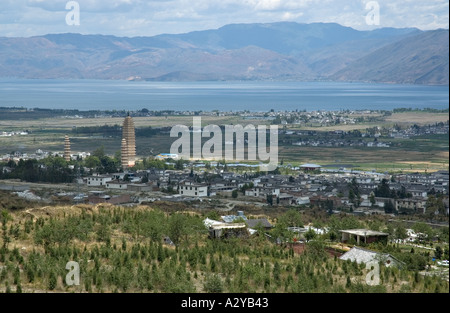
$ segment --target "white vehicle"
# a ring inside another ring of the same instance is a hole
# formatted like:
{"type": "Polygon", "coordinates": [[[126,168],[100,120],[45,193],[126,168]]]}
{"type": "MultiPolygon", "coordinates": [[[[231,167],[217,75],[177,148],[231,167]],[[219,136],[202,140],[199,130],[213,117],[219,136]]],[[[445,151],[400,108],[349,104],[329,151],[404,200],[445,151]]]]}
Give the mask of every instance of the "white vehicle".
{"type": "Polygon", "coordinates": [[[449,261],[447,260],[442,260],[444,261],[439,261],[437,262],[438,266],[442,266],[449,267],[449,261]]]}

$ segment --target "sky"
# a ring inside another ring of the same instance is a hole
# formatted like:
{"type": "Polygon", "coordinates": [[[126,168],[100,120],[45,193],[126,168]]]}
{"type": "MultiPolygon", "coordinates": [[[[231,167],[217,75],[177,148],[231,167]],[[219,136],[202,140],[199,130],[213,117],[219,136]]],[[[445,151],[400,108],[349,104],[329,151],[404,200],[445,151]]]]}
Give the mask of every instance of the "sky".
{"type": "Polygon", "coordinates": [[[368,30],[384,27],[394,27],[398,28],[415,27],[424,30],[443,28],[449,29],[449,0],[379,0],[375,1],[367,0],[79,0],[75,1],[61,0],[0,0],[0,37],[28,37],[48,34],[61,33],[99,34],[132,37],[141,36],[151,36],[161,34],[174,34],[209,29],[216,29],[228,24],[243,23],[268,23],[286,21],[305,23],[321,22],[326,23],[337,23],[360,30],[368,30]]]}

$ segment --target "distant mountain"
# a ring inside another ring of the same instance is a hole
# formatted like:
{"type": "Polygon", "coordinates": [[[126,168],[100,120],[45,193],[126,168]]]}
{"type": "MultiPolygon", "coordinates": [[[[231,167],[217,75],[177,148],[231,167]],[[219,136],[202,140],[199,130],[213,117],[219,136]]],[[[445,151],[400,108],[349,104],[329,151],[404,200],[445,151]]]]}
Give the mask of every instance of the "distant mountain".
{"type": "Polygon", "coordinates": [[[175,35],[166,34],[152,37],[137,37],[131,38],[99,35],[57,34],[27,38],[0,38],[0,77],[35,78],[118,79],[164,81],[239,80],[332,80],[408,82],[420,84],[448,84],[448,31],[435,31],[423,32],[413,28],[403,29],[385,28],[372,31],[361,31],[335,24],[314,23],[306,24],[285,22],[266,24],[232,24],[218,29],[175,35]],[[409,63],[404,60],[406,56],[417,57],[409,63]],[[406,62],[405,66],[394,67],[402,60],[406,62]],[[404,70],[411,65],[415,70],[404,70]],[[420,45],[421,40],[430,44],[420,45]]]}
{"type": "Polygon", "coordinates": [[[331,76],[332,79],[350,81],[348,80],[362,81],[404,83],[413,84],[449,84],[449,30],[436,30],[419,34],[385,46],[362,58],[353,62],[344,69],[331,76]]]}

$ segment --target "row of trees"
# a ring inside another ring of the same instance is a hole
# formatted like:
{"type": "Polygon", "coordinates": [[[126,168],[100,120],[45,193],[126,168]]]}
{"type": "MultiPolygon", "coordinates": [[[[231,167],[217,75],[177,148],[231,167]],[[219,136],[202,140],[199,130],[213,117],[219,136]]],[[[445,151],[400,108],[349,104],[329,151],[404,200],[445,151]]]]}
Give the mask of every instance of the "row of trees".
{"type": "Polygon", "coordinates": [[[374,195],[377,197],[387,198],[400,199],[411,198],[412,194],[407,192],[405,187],[403,185],[402,187],[399,191],[393,190],[391,190],[387,179],[383,179],[380,184],[376,189],[375,187],[374,195]]]}
{"type": "MultiPolygon", "coordinates": [[[[1,214],[0,284],[10,291],[47,290],[100,292],[134,292],[138,291],[161,292],[381,292],[448,292],[448,282],[434,278],[417,276],[416,271],[421,270],[426,256],[418,253],[403,253],[391,245],[373,248],[394,254],[408,265],[406,269],[381,268],[381,286],[371,287],[364,283],[368,272],[364,266],[330,257],[325,251],[325,241],[337,236],[340,229],[359,228],[366,225],[355,217],[331,216],[326,225],[330,231],[325,237],[312,233],[306,235],[308,239],[306,252],[300,255],[295,254],[292,245],[278,245],[267,239],[260,227],[259,235],[247,238],[222,240],[206,240],[207,232],[202,222],[204,215],[175,213],[169,215],[157,209],[105,207],[95,211],[80,207],[81,212],[63,211],[54,217],[23,218],[5,211],[1,214]],[[79,262],[81,271],[81,285],[73,287],[67,286],[64,279],[67,273],[65,266],[70,261],[79,262]],[[18,243],[31,240],[36,247],[31,251],[21,251],[17,249],[18,243]]],[[[269,233],[274,238],[283,238],[282,242],[289,241],[293,233],[286,231],[287,227],[304,227],[304,216],[295,209],[279,215],[275,228],[269,233]]],[[[401,235],[403,225],[394,225],[391,230],[401,235]]]]}
{"type": "Polygon", "coordinates": [[[40,161],[34,159],[26,160],[21,159],[17,164],[13,161],[8,162],[6,165],[13,170],[9,173],[0,171],[0,179],[18,179],[29,182],[38,182],[61,183],[69,183],[73,181],[74,177],[74,171],[69,168],[67,163],[63,158],[57,157],[50,157],[40,161]]]}
{"type": "Polygon", "coordinates": [[[367,272],[364,266],[349,262],[343,262],[323,255],[310,244],[306,253],[300,257],[294,255],[293,250],[265,249],[258,251],[255,247],[236,249],[236,245],[241,246],[244,242],[225,242],[222,248],[212,241],[203,246],[195,246],[191,249],[171,249],[158,244],[146,244],[136,243],[119,246],[98,245],[87,249],[81,249],[74,246],[63,246],[47,249],[44,254],[33,251],[25,260],[16,249],[0,255],[6,265],[0,274],[0,283],[10,282],[16,286],[16,290],[39,288],[46,290],[53,290],[99,292],[174,292],[178,293],[207,292],[231,292],[235,293],[250,292],[287,292],[291,293],[308,292],[334,293],[357,292],[386,292],[390,290],[405,292],[400,286],[402,281],[409,287],[409,291],[430,292],[445,292],[448,285],[443,281],[426,277],[416,277],[413,272],[391,268],[382,268],[381,274],[382,284],[376,287],[370,287],[363,282],[367,272]],[[66,286],[64,278],[67,273],[65,266],[66,260],[78,260],[81,271],[81,285],[73,287],[66,286]]]}
{"type": "Polygon", "coordinates": [[[114,157],[106,156],[103,146],[94,151],[92,155],[83,160],[72,161],[68,162],[63,158],[58,156],[50,156],[41,160],[31,159],[26,160],[20,159],[17,165],[13,160],[0,165],[0,168],[6,166],[11,169],[11,173],[0,171],[0,179],[18,179],[29,182],[64,183],[72,183],[78,174],[82,175],[89,174],[85,172],[85,168],[89,168],[92,172],[96,172],[102,174],[111,173],[115,173],[119,171],[121,166],[121,161],[120,153],[116,153],[114,157]]]}

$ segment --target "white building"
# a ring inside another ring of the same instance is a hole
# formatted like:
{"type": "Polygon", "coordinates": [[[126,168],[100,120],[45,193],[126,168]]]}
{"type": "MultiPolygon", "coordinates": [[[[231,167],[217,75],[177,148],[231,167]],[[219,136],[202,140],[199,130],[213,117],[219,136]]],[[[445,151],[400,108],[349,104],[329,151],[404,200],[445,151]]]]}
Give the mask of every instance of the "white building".
{"type": "Polygon", "coordinates": [[[412,210],[416,212],[423,213],[423,215],[426,211],[426,204],[427,200],[425,199],[397,199],[396,198],[395,203],[396,210],[405,209],[412,210]]]}
{"type": "Polygon", "coordinates": [[[206,185],[197,184],[191,183],[187,183],[179,186],[179,195],[190,197],[207,197],[208,195],[208,186],[206,185]]]}
{"type": "Polygon", "coordinates": [[[111,176],[91,176],[87,178],[87,185],[90,186],[106,186],[107,183],[113,180],[111,176]]]}
{"type": "Polygon", "coordinates": [[[118,180],[114,181],[110,181],[106,183],[106,188],[109,189],[127,190],[128,188],[128,184],[125,182],[117,181],[118,180]]]}
{"type": "Polygon", "coordinates": [[[308,197],[299,197],[295,199],[297,200],[296,201],[297,205],[309,205],[310,203],[310,198],[308,197]]]}
{"type": "Polygon", "coordinates": [[[411,193],[413,197],[422,198],[427,198],[428,195],[427,191],[423,190],[410,190],[411,193]]]}

